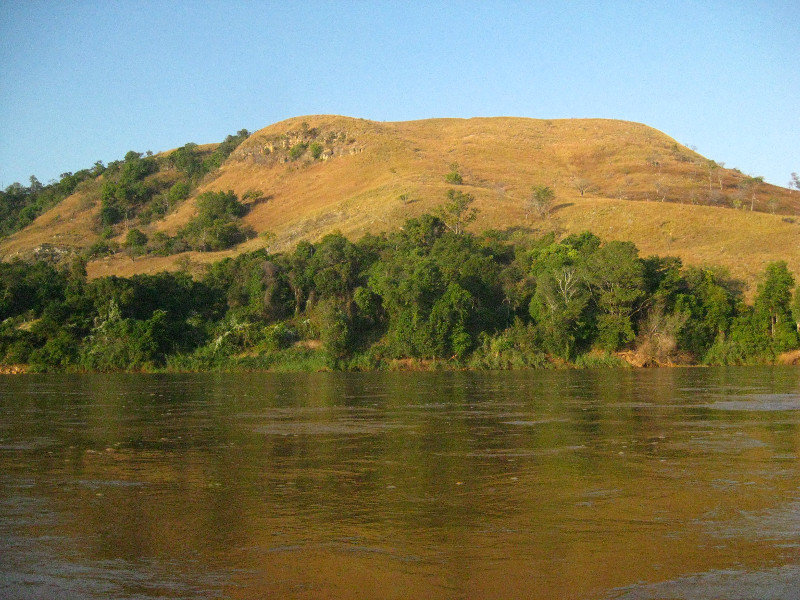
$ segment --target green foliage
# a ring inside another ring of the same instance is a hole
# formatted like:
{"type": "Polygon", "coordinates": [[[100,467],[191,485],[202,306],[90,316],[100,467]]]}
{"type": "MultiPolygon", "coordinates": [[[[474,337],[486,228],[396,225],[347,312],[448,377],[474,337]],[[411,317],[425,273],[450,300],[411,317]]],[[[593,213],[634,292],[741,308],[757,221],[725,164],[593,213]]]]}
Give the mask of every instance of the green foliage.
{"type": "Polygon", "coordinates": [[[228,135],[217,147],[208,158],[204,160],[203,167],[204,171],[209,172],[219,168],[222,164],[244,140],[248,138],[250,134],[248,130],[243,129],[238,131],[235,135],[228,135]]]}
{"type": "Polygon", "coordinates": [[[298,341],[298,335],[295,329],[283,322],[279,322],[274,325],[267,327],[264,334],[264,346],[269,350],[280,350],[288,348],[295,342],[298,341]]]}
{"type": "Polygon", "coordinates": [[[116,243],[102,237],[97,241],[95,242],[86,250],[85,255],[88,259],[106,256],[113,254],[118,250],[118,246],[116,243]]]}
{"type": "Polygon", "coordinates": [[[170,188],[167,194],[167,200],[170,208],[174,208],[189,196],[191,189],[190,184],[184,181],[179,181],[170,188]]]}
{"type": "Polygon", "coordinates": [[[308,143],[300,142],[291,147],[289,151],[289,158],[294,161],[299,159],[306,151],[308,147],[308,143]]]}
{"type": "Polygon", "coordinates": [[[461,185],[463,182],[463,178],[458,169],[458,164],[454,163],[450,165],[450,172],[447,173],[444,178],[447,183],[454,185],[461,185]]]}
{"type": "Polygon", "coordinates": [[[59,181],[45,185],[41,184],[35,176],[30,176],[30,186],[26,187],[18,183],[13,183],[4,190],[0,190],[0,238],[4,237],[29,225],[35,218],[73,193],[79,184],[85,181],[94,179],[104,172],[105,168],[99,160],[92,169],[84,169],[75,173],[68,172],[61,175],[59,181]]]}
{"type": "Polygon", "coordinates": [[[693,354],[697,359],[704,359],[712,344],[729,330],[736,311],[736,307],[740,300],[740,293],[731,283],[724,273],[710,269],[689,268],[684,275],[685,289],[677,295],[674,306],[675,310],[690,315],[679,335],[678,344],[693,354]]]}
{"type": "MultiPolygon", "coordinates": [[[[0,192],[0,239],[27,226],[39,215],[72,194],[81,183],[105,176],[100,191],[99,227],[107,227],[138,216],[143,224],[163,216],[189,195],[191,188],[202,176],[219,167],[240,143],[250,135],[244,128],[235,135],[230,135],[210,154],[201,152],[196,144],[189,143],[174,151],[162,162],[176,169],[185,178],[177,182],[149,177],[159,171],[159,161],[148,152],[147,155],[130,150],[122,161],[114,161],[106,167],[99,160],[90,168],[61,174],[59,181],[44,186],[32,175],[29,188],[15,183],[0,192]]],[[[94,249],[94,255],[115,251],[110,246],[94,249]]]]}
{"type": "Polygon", "coordinates": [[[64,274],[51,265],[44,262],[38,262],[30,264],[17,259],[10,262],[0,262],[0,322],[12,317],[29,313],[34,317],[41,316],[46,307],[62,299],[66,289],[67,281],[64,274]]]}
{"type": "Polygon", "coordinates": [[[474,197],[470,194],[450,189],[447,193],[447,200],[444,205],[438,209],[437,214],[447,228],[457,235],[463,233],[466,226],[476,220],[477,216],[477,209],[470,207],[474,202],[474,197]]]}
{"type": "Polygon", "coordinates": [[[633,327],[632,317],[637,304],[645,294],[644,266],[638,255],[638,251],[632,243],[613,241],[603,245],[587,258],[585,274],[587,283],[597,307],[597,343],[600,348],[613,351],[632,341],[635,335],[633,327]]]}
{"type": "Polygon", "coordinates": [[[246,206],[240,203],[232,191],[226,192],[207,192],[197,196],[197,206],[198,214],[179,232],[179,237],[183,239],[190,248],[202,251],[211,251],[227,249],[253,236],[252,231],[241,226],[238,221],[239,217],[243,216],[247,210],[246,206]]]}
{"type": "MultiPolygon", "coordinates": [[[[35,370],[277,369],[369,369],[386,367],[392,359],[411,359],[427,367],[523,368],[573,364],[581,367],[620,366],[614,351],[627,346],[657,363],[686,352],[709,364],[741,364],[774,360],[778,353],[800,347],[797,331],[800,318],[800,291],[784,262],[768,265],[752,307],[744,303],[740,285],[718,269],[684,268],[676,258],[640,257],[633,243],[603,242],[591,233],[569,236],[558,242],[553,234],[514,245],[510,234],[489,231],[478,238],[448,225],[452,212],[439,217],[424,214],[391,235],[367,236],[354,243],[336,232],[315,243],[302,242],[290,253],[272,255],[263,249],[213,263],[199,282],[184,272],[87,280],[85,259],[58,268],[45,262],[27,263],[17,260],[0,264],[0,362],[27,362],[35,370]]],[[[236,225],[244,210],[232,192],[199,195],[195,235],[211,236],[218,225],[236,225]]],[[[187,240],[156,233],[150,239],[137,229],[129,230],[125,245],[129,251],[170,252],[187,240]]],[[[111,174],[117,178],[125,166],[115,165],[111,174]]],[[[104,244],[114,231],[104,231],[104,244]]]]}
{"type": "Polygon", "coordinates": [[[796,314],[793,304],[798,301],[792,299],[792,291],[794,287],[794,278],[788,270],[785,262],[780,261],[768,264],[761,284],[758,287],[756,299],[753,308],[741,305],[737,308],[737,314],[733,317],[728,331],[720,330],[713,344],[709,349],[704,359],[708,364],[745,364],[775,360],[777,353],[798,348],[800,344],[796,314]]]}
{"type": "Polygon", "coordinates": [[[308,148],[310,152],[313,159],[318,160],[321,156],[324,149],[323,145],[317,142],[312,142],[308,148]]]}
{"type": "Polygon", "coordinates": [[[792,293],[795,283],[794,277],[789,271],[784,261],[768,263],[763,281],[758,287],[754,308],[754,328],[769,336],[775,351],[779,352],[795,348],[799,342],[796,329],[796,323],[792,316],[792,293]]]}
{"type": "Polygon", "coordinates": [[[339,362],[350,354],[352,341],[350,321],[345,311],[336,302],[324,302],[319,309],[319,323],[320,336],[324,350],[329,360],[329,366],[336,368],[339,362]]]}
{"type": "Polygon", "coordinates": [[[795,321],[796,329],[799,336],[800,334],[800,285],[795,289],[791,308],[793,320],[795,321]]]}
{"type": "Polygon", "coordinates": [[[157,231],[150,236],[147,248],[148,253],[158,256],[167,256],[173,253],[174,249],[174,240],[164,232],[157,231]]]}
{"type": "Polygon", "coordinates": [[[536,290],[530,306],[530,313],[537,325],[537,332],[547,350],[553,354],[565,359],[570,359],[578,347],[584,344],[588,336],[586,329],[587,311],[589,300],[589,292],[584,275],[576,265],[567,264],[542,271],[536,279],[536,290]]]}
{"type": "Polygon", "coordinates": [[[630,365],[622,359],[608,351],[593,351],[578,356],[575,361],[575,366],[582,369],[615,368],[630,368],[630,365]]]}
{"type": "Polygon", "coordinates": [[[546,354],[536,343],[536,334],[533,326],[523,324],[521,320],[517,320],[512,326],[493,335],[485,332],[480,335],[479,344],[470,361],[470,366],[478,368],[497,369],[541,368],[549,366],[549,361],[546,354]]]}
{"type": "Polygon", "coordinates": [[[101,187],[101,199],[100,222],[102,226],[110,226],[132,217],[158,192],[158,187],[144,181],[147,177],[158,171],[158,164],[154,158],[150,157],[142,158],[141,153],[130,151],[126,154],[125,161],[111,169],[111,173],[101,187]]]}
{"type": "Polygon", "coordinates": [[[144,233],[138,229],[132,228],[127,233],[124,245],[132,256],[140,255],[146,252],[146,246],[148,239],[144,233]]]}
{"type": "Polygon", "coordinates": [[[197,145],[193,143],[189,143],[179,148],[169,155],[168,160],[172,166],[184,174],[190,179],[197,179],[203,176],[207,170],[200,152],[197,145]]]}

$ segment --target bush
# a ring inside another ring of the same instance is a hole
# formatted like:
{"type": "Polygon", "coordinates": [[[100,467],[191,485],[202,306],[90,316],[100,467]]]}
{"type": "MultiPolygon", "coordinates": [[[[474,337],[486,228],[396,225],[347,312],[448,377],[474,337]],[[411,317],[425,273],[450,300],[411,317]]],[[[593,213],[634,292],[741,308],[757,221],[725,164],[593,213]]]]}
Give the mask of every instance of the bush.
{"type": "Polygon", "coordinates": [[[327,303],[321,307],[320,322],[320,335],[324,349],[331,362],[330,366],[335,366],[338,361],[349,355],[351,348],[351,338],[350,325],[347,316],[341,308],[333,303],[327,303]]]}
{"type": "Polygon", "coordinates": [[[107,239],[100,239],[89,247],[85,254],[88,259],[99,257],[108,256],[115,253],[118,249],[118,245],[115,243],[107,239]]]}
{"type": "Polygon", "coordinates": [[[175,240],[163,232],[159,231],[152,234],[148,244],[148,252],[157,256],[167,256],[173,253],[174,245],[175,240]]]}
{"type": "Polygon", "coordinates": [[[191,189],[188,183],[184,182],[179,182],[174,184],[167,193],[167,198],[170,209],[174,208],[184,200],[188,198],[191,189]]]}
{"type": "Polygon", "coordinates": [[[445,181],[450,184],[459,185],[463,184],[463,178],[459,172],[455,169],[445,175],[445,181]]]}
{"type": "Polygon", "coordinates": [[[214,251],[226,249],[244,241],[253,235],[252,229],[241,227],[237,222],[238,218],[246,213],[247,207],[239,202],[236,196],[232,191],[226,192],[207,192],[197,197],[198,215],[188,223],[186,227],[181,230],[178,237],[184,240],[187,245],[193,249],[203,251],[214,251]]]}
{"type": "Polygon", "coordinates": [[[289,156],[292,161],[296,160],[300,158],[306,151],[309,145],[305,143],[298,143],[291,147],[289,151],[289,156]]]}
{"type": "Polygon", "coordinates": [[[476,368],[494,369],[541,368],[549,366],[549,361],[545,353],[536,346],[533,327],[525,326],[519,321],[511,327],[494,335],[486,333],[481,334],[478,347],[473,354],[469,365],[476,368]]]}
{"type": "Polygon", "coordinates": [[[128,252],[133,256],[144,254],[146,251],[146,246],[148,239],[146,235],[138,229],[133,228],[128,231],[124,245],[128,252]]]}
{"type": "Polygon", "coordinates": [[[582,369],[603,368],[628,368],[631,366],[628,363],[619,357],[607,351],[600,352],[594,351],[578,356],[575,362],[575,366],[582,369]]]}
{"type": "Polygon", "coordinates": [[[265,328],[264,335],[264,346],[269,350],[280,350],[290,347],[293,343],[299,339],[297,332],[291,327],[284,323],[279,323],[265,328]]]}

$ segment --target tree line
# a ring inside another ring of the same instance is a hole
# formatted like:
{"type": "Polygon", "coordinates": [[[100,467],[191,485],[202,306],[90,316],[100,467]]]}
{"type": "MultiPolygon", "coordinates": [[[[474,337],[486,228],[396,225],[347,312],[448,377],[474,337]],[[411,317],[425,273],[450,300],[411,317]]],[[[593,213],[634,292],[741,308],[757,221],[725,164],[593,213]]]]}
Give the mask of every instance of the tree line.
{"type": "Polygon", "coordinates": [[[505,368],[619,364],[618,351],[636,352],[644,364],[688,363],[741,364],[773,361],[779,353],[800,348],[800,289],[784,261],[768,264],[752,304],[745,303],[742,285],[720,268],[685,267],[677,257],[642,257],[631,242],[605,241],[588,232],[558,240],[551,234],[535,239],[492,230],[478,235],[463,230],[473,216],[470,195],[452,191],[439,212],[410,219],[396,232],[365,236],[354,242],[335,232],[314,243],[301,241],[292,252],[272,254],[263,249],[214,263],[197,279],[184,272],[86,280],[85,258],[66,266],[16,260],[0,264],[0,357],[4,363],[26,363],[36,370],[192,370],[237,368],[364,369],[386,368],[398,361],[477,368],[505,368]]]}

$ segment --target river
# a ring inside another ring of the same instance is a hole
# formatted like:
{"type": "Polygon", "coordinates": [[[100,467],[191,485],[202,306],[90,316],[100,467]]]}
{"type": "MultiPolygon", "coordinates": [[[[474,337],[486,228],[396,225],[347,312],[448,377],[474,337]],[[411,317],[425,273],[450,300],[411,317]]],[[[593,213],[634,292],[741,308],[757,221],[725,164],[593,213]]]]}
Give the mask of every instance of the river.
{"type": "Polygon", "coordinates": [[[606,600],[800,598],[800,370],[796,367],[453,373],[105,375],[0,375],[0,597],[12,599],[196,598],[542,598],[606,600]]]}

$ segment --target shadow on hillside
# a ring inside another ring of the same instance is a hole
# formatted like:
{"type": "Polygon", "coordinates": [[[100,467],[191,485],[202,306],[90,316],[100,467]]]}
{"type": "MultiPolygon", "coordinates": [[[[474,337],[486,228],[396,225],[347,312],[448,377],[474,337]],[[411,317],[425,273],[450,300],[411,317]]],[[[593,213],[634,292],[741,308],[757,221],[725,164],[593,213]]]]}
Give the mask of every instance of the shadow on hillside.
{"type": "Polygon", "coordinates": [[[252,211],[252,209],[261,204],[271,201],[275,197],[272,195],[260,195],[246,199],[243,203],[246,209],[246,214],[252,211]]]}
{"type": "Polygon", "coordinates": [[[534,227],[517,225],[499,229],[494,229],[490,230],[492,233],[497,235],[501,240],[510,240],[513,236],[522,234],[527,235],[534,234],[538,230],[534,227]]]}
{"type": "Polygon", "coordinates": [[[570,207],[574,205],[574,203],[570,202],[566,202],[564,203],[558,204],[552,207],[552,212],[556,212],[562,209],[570,207]]]}

